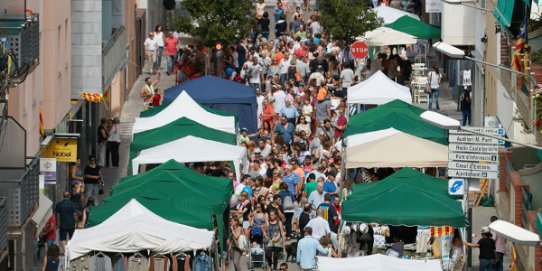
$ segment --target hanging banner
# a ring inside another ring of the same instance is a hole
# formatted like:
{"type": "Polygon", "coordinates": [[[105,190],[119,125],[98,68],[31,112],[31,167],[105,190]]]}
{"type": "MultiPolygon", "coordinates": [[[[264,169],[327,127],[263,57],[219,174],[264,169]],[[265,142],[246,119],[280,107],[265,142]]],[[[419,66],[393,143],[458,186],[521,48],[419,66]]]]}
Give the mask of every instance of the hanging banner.
{"type": "Polygon", "coordinates": [[[425,9],[426,13],[441,13],[443,5],[441,0],[426,0],[425,5],[425,9]]]}
{"type": "Polygon", "coordinates": [[[59,162],[76,162],[77,158],[77,138],[56,138],[52,140],[47,149],[47,158],[55,158],[59,162]]]}
{"type": "Polygon", "coordinates": [[[44,182],[48,183],[52,183],[56,182],[57,173],[56,166],[57,159],[53,158],[40,158],[40,174],[44,176],[44,182]]]}

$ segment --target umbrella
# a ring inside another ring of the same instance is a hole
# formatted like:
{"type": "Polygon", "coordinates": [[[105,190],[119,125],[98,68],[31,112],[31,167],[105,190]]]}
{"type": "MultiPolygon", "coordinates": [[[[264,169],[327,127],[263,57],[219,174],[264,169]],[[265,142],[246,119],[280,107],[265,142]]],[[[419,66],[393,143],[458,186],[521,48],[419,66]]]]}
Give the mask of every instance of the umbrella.
{"type": "Polygon", "coordinates": [[[410,44],[414,44],[417,42],[416,37],[393,29],[386,27],[380,27],[376,29],[368,32],[364,36],[366,43],[370,46],[378,46],[395,45],[410,44]]]}

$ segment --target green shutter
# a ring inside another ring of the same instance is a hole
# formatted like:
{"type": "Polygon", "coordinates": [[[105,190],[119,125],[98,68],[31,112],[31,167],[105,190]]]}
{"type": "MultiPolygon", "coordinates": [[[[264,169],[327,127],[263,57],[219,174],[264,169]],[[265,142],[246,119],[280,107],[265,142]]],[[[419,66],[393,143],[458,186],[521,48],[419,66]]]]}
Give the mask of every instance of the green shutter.
{"type": "Polygon", "coordinates": [[[512,18],[514,8],[515,0],[498,0],[497,6],[495,8],[493,12],[496,19],[502,26],[507,28],[510,26],[512,18]]]}

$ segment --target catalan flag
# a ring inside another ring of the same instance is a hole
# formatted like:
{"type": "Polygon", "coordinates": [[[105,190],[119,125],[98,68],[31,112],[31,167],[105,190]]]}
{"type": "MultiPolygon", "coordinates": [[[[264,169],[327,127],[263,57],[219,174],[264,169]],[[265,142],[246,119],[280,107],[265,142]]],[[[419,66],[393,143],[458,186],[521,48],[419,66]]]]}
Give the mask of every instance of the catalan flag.
{"type": "Polygon", "coordinates": [[[44,136],[45,135],[44,128],[43,112],[43,108],[44,107],[40,106],[39,117],[39,132],[40,136],[44,136]]]}
{"type": "Polygon", "coordinates": [[[442,226],[438,227],[431,227],[431,236],[434,237],[440,237],[450,235],[454,233],[454,229],[453,227],[445,226],[442,226]]]}
{"type": "Polygon", "coordinates": [[[83,92],[80,94],[85,100],[85,101],[93,103],[98,103],[104,101],[104,99],[103,94],[97,93],[93,93],[83,92]]]}
{"type": "Polygon", "coordinates": [[[522,68],[521,60],[522,56],[521,55],[523,47],[524,49],[525,44],[525,40],[521,37],[517,39],[516,44],[514,47],[514,52],[511,65],[514,70],[520,71],[524,70],[522,68]]]}

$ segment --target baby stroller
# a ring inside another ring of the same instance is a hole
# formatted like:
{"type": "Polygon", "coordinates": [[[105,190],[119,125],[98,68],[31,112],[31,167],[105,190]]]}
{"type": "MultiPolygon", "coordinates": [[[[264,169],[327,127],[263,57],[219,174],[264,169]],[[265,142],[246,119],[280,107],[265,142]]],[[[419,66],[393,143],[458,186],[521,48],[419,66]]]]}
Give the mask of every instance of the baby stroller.
{"type": "Polygon", "coordinates": [[[254,270],[254,268],[266,269],[267,267],[265,255],[265,247],[262,228],[258,226],[253,226],[250,231],[250,245],[249,249],[248,270],[254,270]]]}

